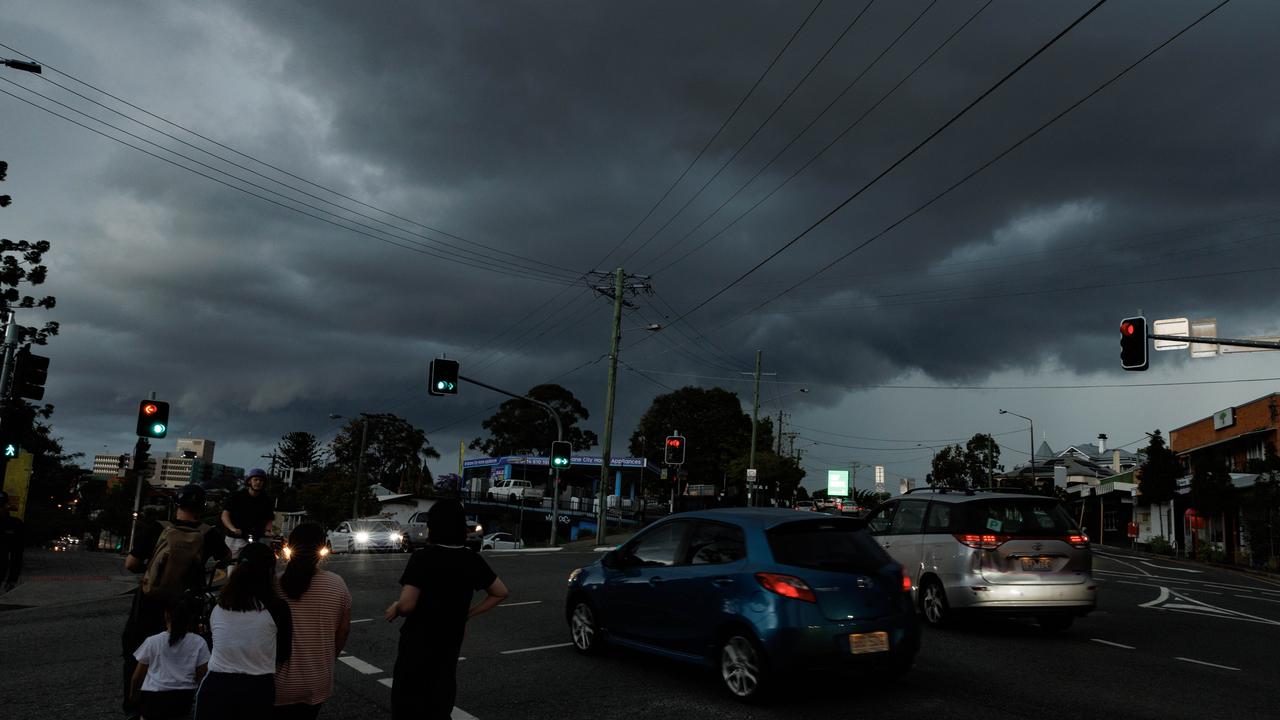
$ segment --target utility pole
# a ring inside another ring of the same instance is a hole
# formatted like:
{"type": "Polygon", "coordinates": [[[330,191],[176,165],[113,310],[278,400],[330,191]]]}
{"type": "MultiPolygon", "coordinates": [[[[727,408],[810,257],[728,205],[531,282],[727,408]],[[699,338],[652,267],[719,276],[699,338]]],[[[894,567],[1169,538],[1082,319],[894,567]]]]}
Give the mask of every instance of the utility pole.
{"type": "MultiPolygon", "coordinates": [[[[751,470],[755,468],[755,455],[757,442],[759,402],[759,389],[761,373],[762,351],[757,349],[754,376],[754,385],[751,442],[748,466],[751,470]]],[[[752,507],[754,497],[748,480],[747,497],[747,505],[752,507]]],[[[759,487],[761,480],[758,475],[755,479],[755,484],[759,487]]],[[[777,373],[765,373],[770,376],[777,373]]],[[[750,373],[739,373],[744,375],[750,373]]]]}
{"type": "Polygon", "coordinates": [[[362,436],[356,476],[356,483],[353,489],[353,510],[352,519],[359,519],[359,505],[361,490],[363,483],[363,473],[364,457],[366,450],[368,423],[370,418],[362,412],[362,436]]]}
{"type": "MultiPolygon", "coordinates": [[[[601,470],[597,497],[599,504],[597,516],[597,546],[604,546],[606,534],[608,485],[611,461],[612,441],[617,375],[618,355],[621,337],[621,317],[624,304],[631,305],[624,300],[624,292],[651,291],[651,287],[645,282],[626,284],[626,275],[623,268],[619,267],[614,271],[611,286],[594,286],[597,292],[613,300],[613,316],[609,360],[604,435],[602,445],[601,470]]],[[[635,276],[641,280],[647,280],[647,276],[635,276]]]]}

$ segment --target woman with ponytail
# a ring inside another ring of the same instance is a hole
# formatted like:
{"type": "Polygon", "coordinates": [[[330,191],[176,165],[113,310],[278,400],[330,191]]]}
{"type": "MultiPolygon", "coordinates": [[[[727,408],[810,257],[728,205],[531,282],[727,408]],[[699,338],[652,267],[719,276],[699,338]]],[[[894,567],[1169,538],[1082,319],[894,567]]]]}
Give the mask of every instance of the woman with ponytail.
{"type": "Polygon", "coordinates": [[[321,706],[331,696],[335,659],[344,647],[350,630],[351,596],[342,578],[336,574],[319,568],[320,561],[327,555],[325,531],[316,523],[303,523],[290,533],[287,544],[288,563],[280,579],[280,589],[290,609],[293,625],[291,660],[277,668],[275,677],[276,699],[275,718],[310,719],[318,717],[321,706]]]}

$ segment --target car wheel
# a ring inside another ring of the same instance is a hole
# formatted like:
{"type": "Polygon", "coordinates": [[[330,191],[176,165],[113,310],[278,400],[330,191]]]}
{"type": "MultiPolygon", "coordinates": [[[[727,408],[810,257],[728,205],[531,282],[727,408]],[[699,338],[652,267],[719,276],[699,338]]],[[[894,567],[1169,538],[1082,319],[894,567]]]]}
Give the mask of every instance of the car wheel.
{"type": "Polygon", "coordinates": [[[1055,615],[1043,615],[1037,617],[1038,626],[1046,633],[1055,633],[1064,632],[1072,626],[1075,618],[1071,615],[1053,614],[1055,615]]]}
{"type": "Polygon", "coordinates": [[[718,656],[721,680],[724,688],[736,699],[747,702],[756,701],[764,697],[764,693],[767,688],[767,666],[765,656],[758,642],[746,632],[734,631],[729,634],[720,645],[718,656]]]}
{"type": "Polygon", "coordinates": [[[512,504],[519,502],[519,496],[515,494],[511,494],[509,499],[512,504]]]}
{"type": "Polygon", "coordinates": [[[603,639],[601,635],[598,617],[594,607],[587,601],[579,599],[574,605],[570,617],[571,640],[576,650],[583,654],[597,654],[603,647],[603,639]]]}
{"type": "Polygon", "coordinates": [[[347,553],[352,555],[356,553],[353,541],[349,541],[347,549],[347,553]]]}
{"type": "Polygon", "coordinates": [[[922,613],[926,622],[933,627],[944,627],[950,622],[950,612],[944,589],[938,580],[931,578],[924,583],[920,591],[921,595],[920,600],[922,613]]]}

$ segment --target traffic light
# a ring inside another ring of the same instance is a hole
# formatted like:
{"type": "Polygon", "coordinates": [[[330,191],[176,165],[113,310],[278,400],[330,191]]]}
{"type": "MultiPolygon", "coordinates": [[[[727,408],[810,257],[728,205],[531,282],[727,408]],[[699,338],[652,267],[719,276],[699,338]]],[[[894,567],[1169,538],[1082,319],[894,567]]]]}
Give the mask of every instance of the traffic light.
{"type": "Polygon", "coordinates": [[[12,391],[14,396],[37,400],[43,399],[44,393],[44,385],[47,379],[48,366],[50,361],[48,357],[31,354],[28,348],[24,348],[16,354],[12,391]]]}
{"type": "Polygon", "coordinates": [[[143,400],[139,406],[136,433],[139,437],[163,438],[167,435],[169,411],[169,403],[161,401],[149,400],[143,400]]]}
{"type": "Polygon", "coordinates": [[[429,372],[429,394],[437,396],[458,394],[459,366],[458,361],[439,358],[431,361],[429,372]]]}
{"type": "Polygon", "coordinates": [[[685,457],[685,437],[677,435],[667,436],[665,443],[665,463],[668,465],[680,465],[684,463],[685,457]]]}
{"type": "Polygon", "coordinates": [[[1123,320],[1120,325],[1121,335],[1121,362],[1123,370],[1134,371],[1145,371],[1149,368],[1147,326],[1146,317],[1131,317],[1123,320]]]}
{"type": "Polygon", "coordinates": [[[552,469],[562,469],[571,466],[571,454],[572,450],[570,441],[553,441],[551,452],[550,461],[552,469]]]}

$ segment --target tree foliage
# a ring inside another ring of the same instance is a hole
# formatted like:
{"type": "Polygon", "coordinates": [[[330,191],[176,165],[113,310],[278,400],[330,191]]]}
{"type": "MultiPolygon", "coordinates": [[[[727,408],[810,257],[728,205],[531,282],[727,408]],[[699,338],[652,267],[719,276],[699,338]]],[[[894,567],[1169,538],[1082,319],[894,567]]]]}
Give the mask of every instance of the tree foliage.
{"type": "MultiPolygon", "coordinates": [[[[537,452],[549,453],[552,441],[557,439],[556,424],[544,408],[528,401],[513,398],[504,402],[492,416],[482,422],[482,426],[490,435],[486,438],[476,438],[468,445],[472,449],[479,450],[492,457],[537,452]]],[[[557,384],[542,384],[529,389],[527,396],[552,406],[559,416],[563,429],[563,439],[570,442],[574,450],[587,450],[599,443],[595,433],[577,426],[578,421],[589,419],[589,412],[569,390],[557,384]]]]}
{"type": "Polygon", "coordinates": [[[929,479],[930,484],[935,487],[943,487],[955,489],[961,489],[966,488],[969,481],[969,468],[966,458],[965,450],[957,444],[944,447],[935,453],[932,459],[932,469],[929,479]]]}
{"type": "Polygon", "coordinates": [[[1219,461],[1202,463],[1193,469],[1190,490],[1190,499],[1192,505],[1200,515],[1207,518],[1221,515],[1233,506],[1235,489],[1225,464],[1219,461]]]}
{"type": "Polygon", "coordinates": [[[964,459],[967,475],[975,487],[988,487],[994,485],[993,477],[996,472],[1004,469],[998,464],[1000,456],[1000,448],[991,435],[977,432],[965,445],[964,459]]]}
{"type": "MultiPolygon", "coordinates": [[[[760,487],[753,496],[754,502],[759,505],[767,505],[773,500],[793,501],[797,495],[797,490],[806,473],[796,460],[789,456],[779,456],[772,449],[758,450],[755,459],[755,466],[760,487]]],[[[730,463],[727,473],[726,497],[746,499],[746,472],[748,468],[749,454],[743,454],[730,463]]]]}
{"type": "MultiPolygon", "coordinates": [[[[743,410],[738,395],[722,388],[685,387],[655,398],[640,420],[630,439],[629,449],[632,455],[645,457],[658,464],[663,461],[665,437],[677,431],[687,438],[684,471],[690,483],[723,485],[731,463],[750,450],[751,418],[743,410]]],[[[757,451],[771,444],[758,433],[757,451]]],[[[773,427],[762,420],[760,428],[773,427]]]]}
{"type": "MultiPolygon", "coordinates": [[[[1182,476],[1182,470],[1175,455],[1166,445],[1160,430],[1156,429],[1150,436],[1150,441],[1145,450],[1146,460],[1140,466],[1137,474],[1139,478],[1140,500],[1144,504],[1161,505],[1174,499],[1177,491],[1177,479],[1182,476]]],[[[1165,528],[1164,514],[1159,512],[1160,520],[1157,527],[1161,537],[1167,537],[1167,532],[1173,528],[1165,528]]]]}
{"type": "Polygon", "coordinates": [[[316,436],[308,432],[295,431],[284,434],[276,448],[276,453],[281,459],[285,467],[294,468],[318,468],[323,454],[323,450],[316,436]]]}
{"type": "MultiPolygon", "coordinates": [[[[321,472],[315,482],[310,483],[298,491],[298,501],[312,519],[331,529],[341,522],[351,518],[353,495],[355,488],[354,477],[335,466],[321,472]]],[[[379,505],[368,486],[362,488],[359,515],[364,516],[378,513],[379,505]]]]}
{"type": "Polygon", "coordinates": [[[361,417],[349,420],[332,442],[331,447],[336,466],[353,477],[358,468],[362,435],[366,430],[364,423],[368,422],[363,467],[366,484],[379,483],[391,489],[408,487],[410,491],[428,484],[431,476],[426,460],[439,458],[440,454],[431,446],[424,432],[407,421],[393,414],[366,414],[361,417]]]}

